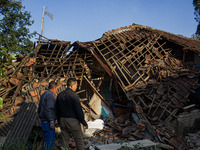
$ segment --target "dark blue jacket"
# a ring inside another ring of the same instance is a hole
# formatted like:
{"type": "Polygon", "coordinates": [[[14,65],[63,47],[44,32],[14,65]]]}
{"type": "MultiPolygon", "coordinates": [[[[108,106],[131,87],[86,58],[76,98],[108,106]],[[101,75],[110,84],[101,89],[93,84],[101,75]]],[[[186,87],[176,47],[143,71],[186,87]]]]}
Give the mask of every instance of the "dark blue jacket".
{"type": "Polygon", "coordinates": [[[67,89],[59,93],[57,97],[56,106],[58,120],[59,122],[60,117],[67,118],[73,118],[78,119],[85,127],[87,124],[85,120],[84,121],[84,116],[82,108],[80,102],[79,96],[73,91],[69,88],[67,88],[67,89]]]}
{"type": "Polygon", "coordinates": [[[40,96],[40,100],[38,108],[39,117],[42,119],[47,120],[51,122],[51,121],[55,121],[56,119],[56,109],[55,104],[56,102],[55,95],[52,91],[48,90],[40,96]]]}

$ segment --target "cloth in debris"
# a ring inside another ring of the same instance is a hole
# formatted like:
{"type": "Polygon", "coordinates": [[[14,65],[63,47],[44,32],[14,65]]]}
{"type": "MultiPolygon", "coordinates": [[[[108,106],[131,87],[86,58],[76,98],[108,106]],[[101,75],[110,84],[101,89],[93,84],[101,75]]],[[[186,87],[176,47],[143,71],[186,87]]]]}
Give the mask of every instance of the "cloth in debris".
{"type": "Polygon", "coordinates": [[[90,128],[103,129],[104,127],[104,121],[101,119],[97,119],[93,121],[89,121],[87,122],[88,126],[88,130],[90,128]]]}
{"type": "Polygon", "coordinates": [[[99,132],[98,131],[103,129],[105,125],[104,126],[104,121],[101,119],[97,119],[93,121],[89,121],[87,122],[88,126],[88,129],[86,129],[83,135],[84,138],[88,138],[92,136],[95,132],[99,132]]]}

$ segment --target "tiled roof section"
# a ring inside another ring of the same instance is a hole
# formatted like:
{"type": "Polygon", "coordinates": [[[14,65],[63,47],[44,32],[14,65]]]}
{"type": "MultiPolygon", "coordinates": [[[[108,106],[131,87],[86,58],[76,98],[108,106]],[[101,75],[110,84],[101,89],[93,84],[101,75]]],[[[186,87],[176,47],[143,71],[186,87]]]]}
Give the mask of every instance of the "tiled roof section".
{"type": "Polygon", "coordinates": [[[104,33],[102,38],[105,38],[109,36],[118,34],[119,36],[123,36],[128,37],[135,34],[133,33],[136,32],[144,32],[154,34],[162,35],[161,37],[165,39],[178,44],[184,47],[184,49],[188,50],[192,50],[195,51],[200,52],[200,40],[198,40],[186,37],[179,35],[178,35],[164,31],[157,29],[149,27],[136,24],[135,24],[131,26],[127,26],[116,29],[111,30],[104,33]]]}
{"type": "Polygon", "coordinates": [[[127,31],[134,31],[135,30],[135,26],[134,25],[132,26],[127,26],[115,29],[105,32],[104,36],[105,35],[118,34],[119,33],[127,31]]]}

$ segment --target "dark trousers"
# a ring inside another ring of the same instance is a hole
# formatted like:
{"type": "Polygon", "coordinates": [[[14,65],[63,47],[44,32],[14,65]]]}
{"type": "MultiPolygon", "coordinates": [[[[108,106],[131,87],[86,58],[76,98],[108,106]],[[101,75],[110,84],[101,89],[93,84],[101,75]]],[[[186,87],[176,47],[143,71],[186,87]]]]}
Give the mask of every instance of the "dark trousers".
{"type": "Polygon", "coordinates": [[[62,139],[62,143],[64,147],[69,147],[70,134],[72,134],[73,137],[75,141],[77,150],[84,150],[85,148],[84,149],[84,144],[82,132],[81,128],[80,123],[77,119],[73,118],[60,118],[60,124],[62,139]]]}
{"type": "Polygon", "coordinates": [[[53,148],[55,137],[55,128],[54,130],[50,129],[50,122],[45,120],[41,120],[42,132],[43,130],[44,138],[44,142],[42,150],[52,150],[53,148]]]}

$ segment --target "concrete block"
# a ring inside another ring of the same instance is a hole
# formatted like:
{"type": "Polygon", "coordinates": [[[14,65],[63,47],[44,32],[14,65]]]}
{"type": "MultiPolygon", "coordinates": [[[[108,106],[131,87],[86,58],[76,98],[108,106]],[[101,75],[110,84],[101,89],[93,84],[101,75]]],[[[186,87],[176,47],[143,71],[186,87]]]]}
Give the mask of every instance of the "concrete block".
{"type": "Polygon", "coordinates": [[[113,143],[112,144],[100,145],[95,146],[96,149],[99,150],[116,150],[122,147],[122,146],[126,146],[132,148],[133,148],[138,145],[142,148],[145,147],[150,147],[154,146],[154,147],[158,145],[158,144],[153,142],[149,140],[137,140],[139,141],[135,141],[125,142],[121,144],[113,143]]]}

